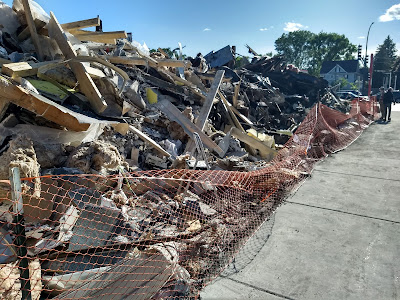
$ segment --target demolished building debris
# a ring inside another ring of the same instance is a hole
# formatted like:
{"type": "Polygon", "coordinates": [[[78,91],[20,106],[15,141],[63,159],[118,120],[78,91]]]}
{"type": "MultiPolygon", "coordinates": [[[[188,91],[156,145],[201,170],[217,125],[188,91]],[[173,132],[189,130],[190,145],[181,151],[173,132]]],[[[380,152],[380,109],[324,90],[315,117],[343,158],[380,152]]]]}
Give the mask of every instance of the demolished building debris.
{"type": "MultiPolygon", "coordinates": [[[[185,59],[170,58],[162,49],[151,54],[145,45],[128,41],[126,31],[106,32],[85,30],[101,24],[100,17],[60,24],[53,13],[47,14],[35,1],[15,0],[12,9],[0,1],[0,193],[1,249],[5,248],[0,267],[0,295],[5,299],[21,299],[21,292],[24,288],[18,281],[16,251],[7,245],[13,234],[12,200],[7,182],[10,168],[19,167],[23,178],[22,188],[26,227],[25,237],[30,261],[32,299],[79,299],[113,294],[116,288],[121,289],[114,299],[122,299],[124,295],[157,299],[193,296],[229,259],[223,252],[234,253],[243,241],[234,242],[244,232],[253,232],[282,199],[284,193],[283,186],[297,182],[309,174],[303,170],[274,169],[273,176],[258,175],[250,181],[245,172],[260,170],[294,149],[297,144],[308,150],[296,131],[318,101],[344,112],[350,112],[350,103],[336,97],[328,88],[327,82],[287,66],[283,56],[269,57],[256,54],[250,63],[239,69],[233,69],[235,56],[234,47],[227,46],[216,52],[185,59]],[[202,169],[212,170],[217,173],[200,173],[202,169]],[[289,140],[291,146],[278,153],[289,140]],[[273,194],[275,201],[267,201],[273,194]]],[[[343,118],[342,129],[354,126],[343,118]]]]}

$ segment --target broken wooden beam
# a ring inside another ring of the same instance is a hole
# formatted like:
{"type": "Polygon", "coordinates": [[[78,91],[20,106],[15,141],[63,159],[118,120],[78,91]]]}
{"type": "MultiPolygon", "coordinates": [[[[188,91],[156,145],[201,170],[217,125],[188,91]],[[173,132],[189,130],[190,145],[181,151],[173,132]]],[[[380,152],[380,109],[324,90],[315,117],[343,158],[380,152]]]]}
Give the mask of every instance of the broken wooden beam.
{"type": "Polygon", "coordinates": [[[69,32],[81,41],[88,41],[104,43],[115,43],[116,38],[117,39],[126,39],[127,35],[125,31],[102,32],[97,32],[89,31],[78,29],[72,29],[74,30],[69,30],[69,32]]]}
{"type": "MultiPolygon", "coordinates": [[[[201,131],[203,131],[207,120],[211,111],[212,106],[220,85],[224,76],[225,72],[224,70],[219,70],[217,72],[213,82],[208,93],[207,94],[206,99],[201,109],[200,114],[196,121],[196,125],[200,128],[201,131]]],[[[185,150],[186,154],[188,152],[192,152],[194,148],[195,145],[193,140],[192,140],[187,143],[187,145],[185,150]]]]}
{"type": "Polygon", "coordinates": [[[181,111],[175,106],[167,100],[162,100],[155,105],[172,121],[174,121],[182,127],[186,134],[188,134],[193,140],[193,133],[198,133],[202,141],[207,148],[218,153],[221,157],[224,155],[224,151],[208,136],[203,132],[201,128],[196,125],[183,115],[181,111]]]}
{"type": "MultiPolygon", "coordinates": [[[[29,26],[27,26],[17,37],[19,41],[23,41],[27,39],[31,35],[29,26]]],[[[36,30],[38,34],[41,34],[41,31],[46,24],[44,21],[37,19],[35,19],[34,22],[36,30]]],[[[46,31],[47,33],[47,30],[46,31]]]]}
{"type": "Polygon", "coordinates": [[[243,132],[245,131],[244,129],[238,120],[232,109],[232,105],[230,105],[230,104],[224,96],[219,90],[218,93],[218,94],[221,98],[224,104],[227,108],[231,118],[235,126],[243,132]]]}
{"type": "Polygon", "coordinates": [[[129,125],[129,130],[133,132],[139,136],[139,138],[148,143],[152,145],[152,147],[164,156],[170,157],[171,155],[165,150],[156,142],[151,138],[142,132],[138,129],[133,126],[129,125]]]}
{"type": "Polygon", "coordinates": [[[238,105],[238,99],[240,87],[241,81],[240,81],[237,83],[232,84],[234,85],[234,93],[232,101],[233,106],[236,108],[238,105]]]}
{"type": "Polygon", "coordinates": [[[48,61],[46,62],[41,62],[37,63],[31,62],[23,62],[11,63],[3,64],[1,71],[4,74],[13,78],[19,77],[36,76],[39,68],[48,64],[54,63],[58,63],[60,61],[48,61]]]}
{"type": "MultiPolygon", "coordinates": [[[[71,68],[79,82],[79,88],[88,99],[96,113],[101,113],[107,108],[107,104],[90,76],[86,71],[82,63],[78,62],[69,62],[71,68]]],[[[77,57],[77,55],[64,31],[61,27],[56,18],[52,12],[50,12],[51,17],[50,21],[48,25],[49,29],[50,37],[54,39],[57,43],[60,49],[64,56],[68,59],[72,59],[77,57]]]]}
{"type": "Polygon", "coordinates": [[[61,24],[61,27],[66,31],[75,30],[79,29],[84,28],[99,26],[100,24],[100,20],[99,15],[98,17],[90,19],[83,20],[67,23],[61,24]]]}
{"type": "Polygon", "coordinates": [[[33,18],[29,0],[22,0],[23,8],[24,6],[24,11],[29,29],[34,46],[39,60],[42,61],[44,60],[44,57],[41,45],[38,36],[36,29],[35,23],[33,18]]]}
{"type": "Polygon", "coordinates": [[[131,57],[111,56],[102,56],[103,59],[107,59],[110,62],[114,64],[119,64],[131,66],[136,66],[138,65],[156,67],[158,63],[154,63],[154,62],[142,57],[131,57]]]}
{"type": "Polygon", "coordinates": [[[91,124],[98,123],[102,123],[110,125],[117,123],[118,122],[103,121],[92,118],[86,116],[72,111],[67,108],[56,103],[40,95],[29,92],[22,88],[13,84],[2,76],[0,76],[0,86],[2,93],[2,100],[11,102],[18,106],[30,111],[46,119],[73,131],[84,131],[88,130],[91,124]]]}
{"type": "Polygon", "coordinates": [[[269,161],[273,159],[277,152],[276,150],[270,148],[260,141],[236,128],[232,128],[231,131],[232,136],[233,136],[238,139],[242,142],[246,144],[255,149],[257,149],[261,158],[265,159],[269,161]]]}
{"type": "Polygon", "coordinates": [[[166,59],[159,59],[157,60],[158,66],[173,67],[180,67],[187,68],[191,67],[191,62],[189,61],[184,60],[166,59]]]}

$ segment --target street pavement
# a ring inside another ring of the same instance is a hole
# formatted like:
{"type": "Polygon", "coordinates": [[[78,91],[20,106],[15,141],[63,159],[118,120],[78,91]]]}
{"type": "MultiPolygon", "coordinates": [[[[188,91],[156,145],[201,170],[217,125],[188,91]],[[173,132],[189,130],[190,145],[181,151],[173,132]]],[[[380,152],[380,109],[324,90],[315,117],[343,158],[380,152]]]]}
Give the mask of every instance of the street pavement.
{"type": "Polygon", "coordinates": [[[393,106],[391,123],[374,123],[351,145],[346,149],[330,156],[317,164],[312,175],[276,212],[264,225],[237,256],[234,262],[215,280],[202,291],[200,299],[319,299],[400,299],[400,103],[393,106]]]}

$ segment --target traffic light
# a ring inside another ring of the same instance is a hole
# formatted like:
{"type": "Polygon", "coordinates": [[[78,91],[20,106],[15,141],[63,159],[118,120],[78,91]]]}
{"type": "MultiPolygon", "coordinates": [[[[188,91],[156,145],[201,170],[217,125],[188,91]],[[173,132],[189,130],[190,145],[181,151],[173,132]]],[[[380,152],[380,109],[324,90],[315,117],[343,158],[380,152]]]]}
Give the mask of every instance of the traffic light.
{"type": "Polygon", "coordinates": [[[362,60],[361,59],[362,46],[360,45],[358,45],[358,60],[362,60]]]}
{"type": "Polygon", "coordinates": [[[368,65],[368,56],[366,56],[365,59],[365,65],[368,65]]]}

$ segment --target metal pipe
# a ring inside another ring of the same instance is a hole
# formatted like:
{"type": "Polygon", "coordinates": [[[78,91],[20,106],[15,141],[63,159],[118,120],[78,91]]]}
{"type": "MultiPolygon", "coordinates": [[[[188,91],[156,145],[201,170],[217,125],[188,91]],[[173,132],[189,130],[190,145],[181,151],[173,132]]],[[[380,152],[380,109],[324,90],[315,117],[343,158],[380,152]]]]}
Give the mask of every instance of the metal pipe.
{"type": "Polygon", "coordinates": [[[17,249],[17,253],[19,261],[18,267],[20,272],[20,277],[22,297],[23,300],[31,300],[31,294],[30,292],[31,288],[30,283],[29,264],[27,256],[26,239],[24,219],[24,213],[22,193],[21,185],[19,167],[13,167],[10,171],[10,179],[12,195],[14,216],[14,228],[13,228],[15,236],[14,243],[17,249]]]}

